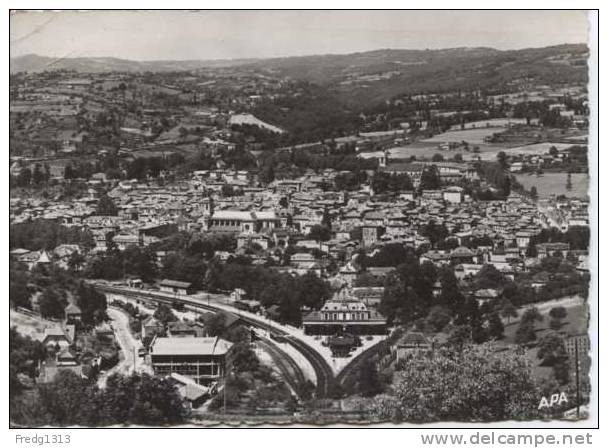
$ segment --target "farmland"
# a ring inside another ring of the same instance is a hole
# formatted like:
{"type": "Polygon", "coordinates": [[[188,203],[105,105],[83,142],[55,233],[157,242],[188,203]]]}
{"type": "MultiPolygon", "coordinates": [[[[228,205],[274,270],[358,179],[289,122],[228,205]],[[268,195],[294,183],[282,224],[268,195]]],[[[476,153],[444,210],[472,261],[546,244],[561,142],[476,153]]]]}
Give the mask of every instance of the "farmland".
{"type": "Polygon", "coordinates": [[[440,143],[447,143],[451,142],[458,143],[465,141],[472,145],[476,145],[484,143],[484,138],[490,136],[494,133],[501,132],[505,128],[502,126],[494,126],[492,127],[483,127],[460,130],[451,130],[434,136],[423,141],[423,142],[440,143]]]}
{"type": "Polygon", "coordinates": [[[553,195],[564,195],[568,197],[576,197],[583,198],[587,196],[589,184],[589,178],[588,174],[582,173],[575,173],[571,174],[571,180],[572,188],[569,192],[566,188],[567,178],[567,173],[561,172],[549,172],[539,176],[528,174],[521,174],[516,176],[517,180],[528,190],[534,186],[536,187],[540,198],[547,198],[553,195]]]}

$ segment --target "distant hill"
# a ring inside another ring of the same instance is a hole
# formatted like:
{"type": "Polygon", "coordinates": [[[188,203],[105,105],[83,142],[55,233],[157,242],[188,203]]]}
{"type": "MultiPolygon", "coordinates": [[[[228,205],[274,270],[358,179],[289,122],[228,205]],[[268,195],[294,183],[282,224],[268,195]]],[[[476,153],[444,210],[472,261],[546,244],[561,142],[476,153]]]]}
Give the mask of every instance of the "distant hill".
{"type": "MultiPolygon", "coordinates": [[[[32,54],[11,58],[11,73],[22,71],[38,72],[46,70],[69,69],[84,72],[137,71],[175,71],[205,68],[243,66],[250,68],[277,73],[299,79],[303,79],[319,83],[343,82],[361,76],[394,72],[391,77],[420,75],[431,73],[461,64],[467,64],[471,70],[503,70],[510,66],[520,66],[541,64],[555,68],[573,68],[570,62],[579,60],[588,50],[585,44],[569,44],[550,47],[503,51],[485,47],[443,49],[433,50],[407,50],[385,49],[347,54],[318,55],[261,59],[192,60],[176,61],[167,60],[149,61],[137,61],[108,57],[53,58],[32,54]]],[[[580,70],[585,67],[573,67],[580,70]]]]}
{"type": "Polygon", "coordinates": [[[587,82],[586,58],[589,50],[585,44],[574,44],[539,48],[505,51],[482,47],[476,48],[459,48],[436,50],[396,50],[388,49],[344,55],[326,55],[269,59],[251,62],[248,67],[319,84],[327,87],[346,103],[363,104],[410,93],[451,91],[458,90],[468,91],[480,88],[497,88],[512,82],[529,82],[533,84],[548,84],[582,82],[587,82]]]}
{"type": "Polygon", "coordinates": [[[123,72],[143,72],[147,71],[158,72],[191,70],[203,68],[214,68],[235,66],[250,63],[254,59],[214,60],[158,61],[137,61],[107,57],[96,58],[92,57],[64,58],[54,58],[32,54],[28,54],[10,59],[10,73],[25,72],[38,72],[63,69],[87,73],[122,71],[123,72]]]}

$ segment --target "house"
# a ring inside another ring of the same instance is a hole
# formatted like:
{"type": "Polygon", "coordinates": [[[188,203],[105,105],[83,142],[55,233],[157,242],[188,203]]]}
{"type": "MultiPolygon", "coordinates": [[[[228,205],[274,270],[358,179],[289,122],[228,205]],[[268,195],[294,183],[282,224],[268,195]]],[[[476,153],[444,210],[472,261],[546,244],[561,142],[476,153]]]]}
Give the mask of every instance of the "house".
{"type": "Polygon", "coordinates": [[[40,265],[47,266],[52,263],[51,262],[51,258],[47,251],[42,250],[38,258],[35,262],[34,265],[36,266],[40,265]]]}
{"type": "Polygon", "coordinates": [[[383,281],[389,273],[395,270],[395,268],[393,267],[369,267],[366,269],[366,273],[370,275],[376,279],[376,280],[383,281]]]}
{"type": "Polygon", "coordinates": [[[469,263],[473,263],[475,257],[476,262],[476,254],[471,250],[464,246],[461,246],[454,249],[450,252],[450,259],[452,263],[456,264],[469,263]]]}
{"type": "Polygon", "coordinates": [[[42,344],[47,347],[54,347],[58,346],[61,348],[65,348],[71,345],[72,341],[64,331],[61,327],[50,327],[45,329],[42,340],[42,344]]]}
{"type": "Polygon", "coordinates": [[[338,280],[343,282],[347,285],[352,286],[353,282],[357,277],[361,270],[352,263],[350,262],[346,264],[346,265],[339,269],[338,280]]]}
{"type": "Polygon", "coordinates": [[[150,316],[141,322],[141,336],[142,340],[146,338],[151,338],[155,336],[160,335],[164,333],[164,327],[162,323],[152,316],[150,316]]]}
{"type": "Polygon", "coordinates": [[[352,287],[352,293],[354,297],[362,302],[367,306],[375,307],[380,303],[384,295],[384,286],[378,287],[352,287]]]}
{"type": "Polygon", "coordinates": [[[310,266],[310,264],[315,262],[315,258],[312,254],[308,253],[296,253],[290,256],[290,264],[297,268],[306,267],[310,266]]]}
{"type": "Polygon", "coordinates": [[[198,333],[196,329],[191,325],[185,322],[178,321],[174,322],[168,322],[167,335],[170,337],[197,337],[198,333]]]}
{"type": "Polygon", "coordinates": [[[464,196],[464,192],[463,188],[457,186],[453,186],[443,190],[443,200],[450,203],[458,204],[462,202],[464,196]]]}
{"type": "Polygon", "coordinates": [[[468,277],[476,275],[480,271],[483,266],[482,264],[463,263],[455,266],[454,271],[455,275],[458,280],[461,280],[468,277]]]}
{"type": "Polygon", "coordinates": [[[570,249],[569,243],[554,242],[556,243],[540,243],[535,245],[537,253],[537,257],[540,259],[544,258],[548,256],[552,256],[559,252],[560,253],[565,256],[570,249]]]}
{"type": "Polygon", "coordinates": [[[429,250],[420,256],[419,260],[421,264],[427,261],[432,263],[437,266],[447,265],[450,261],[450,255],[442,251],[434,250],[429,250]]]}
{"type": "Polygon", "coordinates": [[[365,224],[362,228],[362,242],[363,246],[367,246],[368,247],[374,245],[378,240],[385,232],[385,228],[382,226],[378,226],[374,224],[365,224]]]}
{"type": "Polygon", "coordinates": [[[160,287],[160,292],[171,293],[177,295],[190,295],[193,291],[192,284],[188,282],[177,281],[168,279],[161,280],[160,287]]]}
{"type": "Polygon", "coordinates": [[[56,355],[56,366],[74,366],[78,364],[76,357],[70,350],[68,347],[63,347],[56,355]]]}
{"type": "Polygon", "coordinates": [[[409,332],[400,339],[395,346],[394,350],[396,353],[396,360],[404,359],[407,355],[427,351],[432,349],[432,343],[428,338],[421,333],[417,332],[409,332]]]}
{"type": "Polygon", "coordinates": [[[64,311],[65,317],[67,323],[71,323],[80,322],[82,317],[82,313],[79,307],[72,303],[71,303],[69,304],[68,304],[64,311]]]}
{"type": "Polygon", "coordinates": [[[477,301],[481,304],[487,302],[493,301],[499,298],[501,294],[498,290],[489,288],[487,289],[481,289],[474,292],[474,296],[477,301]]]}
{"type": "Polygon", "coordinates": [[[169,381],[174,384],[178,392],[191,409],[196,409],[202,405],[210,395],[212,388],[197,384],[195,381],[188,377],[174,372],[168,378],[169,381]]]}
{"type": "Polygon", "coordinates": [[[521,249],[524,249],[528,247],[531,238],[534,234],[532,232],[524,231],[520,231],[515,234],[516,239],[517,247],[521,249]]]}
{"type": "Polygon", "coordinates": [[[236,288],[231,292],[230,297],[230,301],[233,302],[242,300],[246,295],[246,291],[240,288],[236,288]]]}

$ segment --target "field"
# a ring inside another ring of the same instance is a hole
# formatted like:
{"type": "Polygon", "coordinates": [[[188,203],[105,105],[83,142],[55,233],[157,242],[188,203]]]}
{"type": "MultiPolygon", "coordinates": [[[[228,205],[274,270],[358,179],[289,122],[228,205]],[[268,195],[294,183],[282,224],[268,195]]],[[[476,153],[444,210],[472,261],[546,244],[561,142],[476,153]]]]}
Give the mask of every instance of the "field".
{"type": "Polygon", "coordinates": [[[496,126],[492,127],[483,127],[460,130],[451,130],[434,136],[428,139],[423,140],[423,142],[440,143],[453,142],[458,143],[464,141],[468,142],[471,145],[476,145],[484,143],[484,138],[490,136],[494,133],[502,132],[505,128],[502,126],[496,126]]]}
{"type": "MultiPolygon", "coordinates": [[[[412,156],[416,157],[416,159],[430,159],[436,153],[442,153],[447,158],[453,153],[451,152],[443,151],[438,149],[437,144],[425,143],[415,143],[405,146],[392,148],[388,150],[389,158],[398,159],[408,159],[412,156]]],[[[382,155],[382,151],[376,151],[374,152],[368,152],[360,153],[357,157],[368,159],[366,158],[378,157],[382,155]]]]}
{"type": "Polygon", "coordinates": [[[229,120],[229,124],[234,125],[254,125],[272,132],[281,134],[285,132],[284,130],[276,126],[267,123],[261,120],[250,114],[237,114],[231,116],[229,120]]]}
{"type": "MultiPolygon", "coordinates": [[[[537,306],[544,320],[536,325],[536,333],[537,341],[541,339],[544,335],[550,332],[549,323],[551,319],[548,314],[551,308],[555,306],[564,306],[568,313],[559,331],[567,335],[572,335],[584,333],[588,330],[588,312],[587,303],[577,298],[569,298],[538,304],[537,306]]],[[[539,365],[536,346],[526,350],[526,355],[533,367],[534,376],[537,378],[552,378],[552,368],[539,365]]],[[[505,325],[505,335],[504,339],[500,341],[500,345],[504,344],[507,345],[515,344],[514,337],[519,324],[518,320],[524,312],[518,309],[519,317],[505,325]]]]}
{"type": "MultiPolygon", "coordinates": [[[[510,118],[495,118],[493,119],[481,120],[465,123],[465,129],[475,129],[495,127],[505,127],[511,124],[526,124],[526,119],[510,118]]],[[[460,125],[455,125],[451,127],[451,130],[455,131],[460,129],[460,125]]]]}
{"type": "Polygon", "coordinates": [[[547,198],[554,194],[557,195],[563,194],[568,197],[574,197],[585,198],[588,194],[589,182],[589,178],[588,174],[582,173],[575,173],[571,174],[571,180],[572,188],[569,192],[566,188],[567,178],[567,173],[563,172],[554,173],[548,172],[538,177],[532,174],[520,174],[516,175],[517,180],[528,190],[533,186],[536,186],[539,198],[547,198]]]}

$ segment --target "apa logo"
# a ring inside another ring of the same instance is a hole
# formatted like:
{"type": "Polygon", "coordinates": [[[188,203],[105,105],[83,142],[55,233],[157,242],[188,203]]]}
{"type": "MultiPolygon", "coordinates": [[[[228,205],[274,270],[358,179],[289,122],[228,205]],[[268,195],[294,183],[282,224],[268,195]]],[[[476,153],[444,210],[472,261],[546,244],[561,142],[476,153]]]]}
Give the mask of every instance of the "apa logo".
{"type": "Polygon", "coordinates": [[[564,391],[559,394],[552,394],[549,400],[543,396],[539,404],[538,409],[549,408],[553,407],[555,405],[560,405],[563,403],[568,403],[567,395],[564,391]]]}

